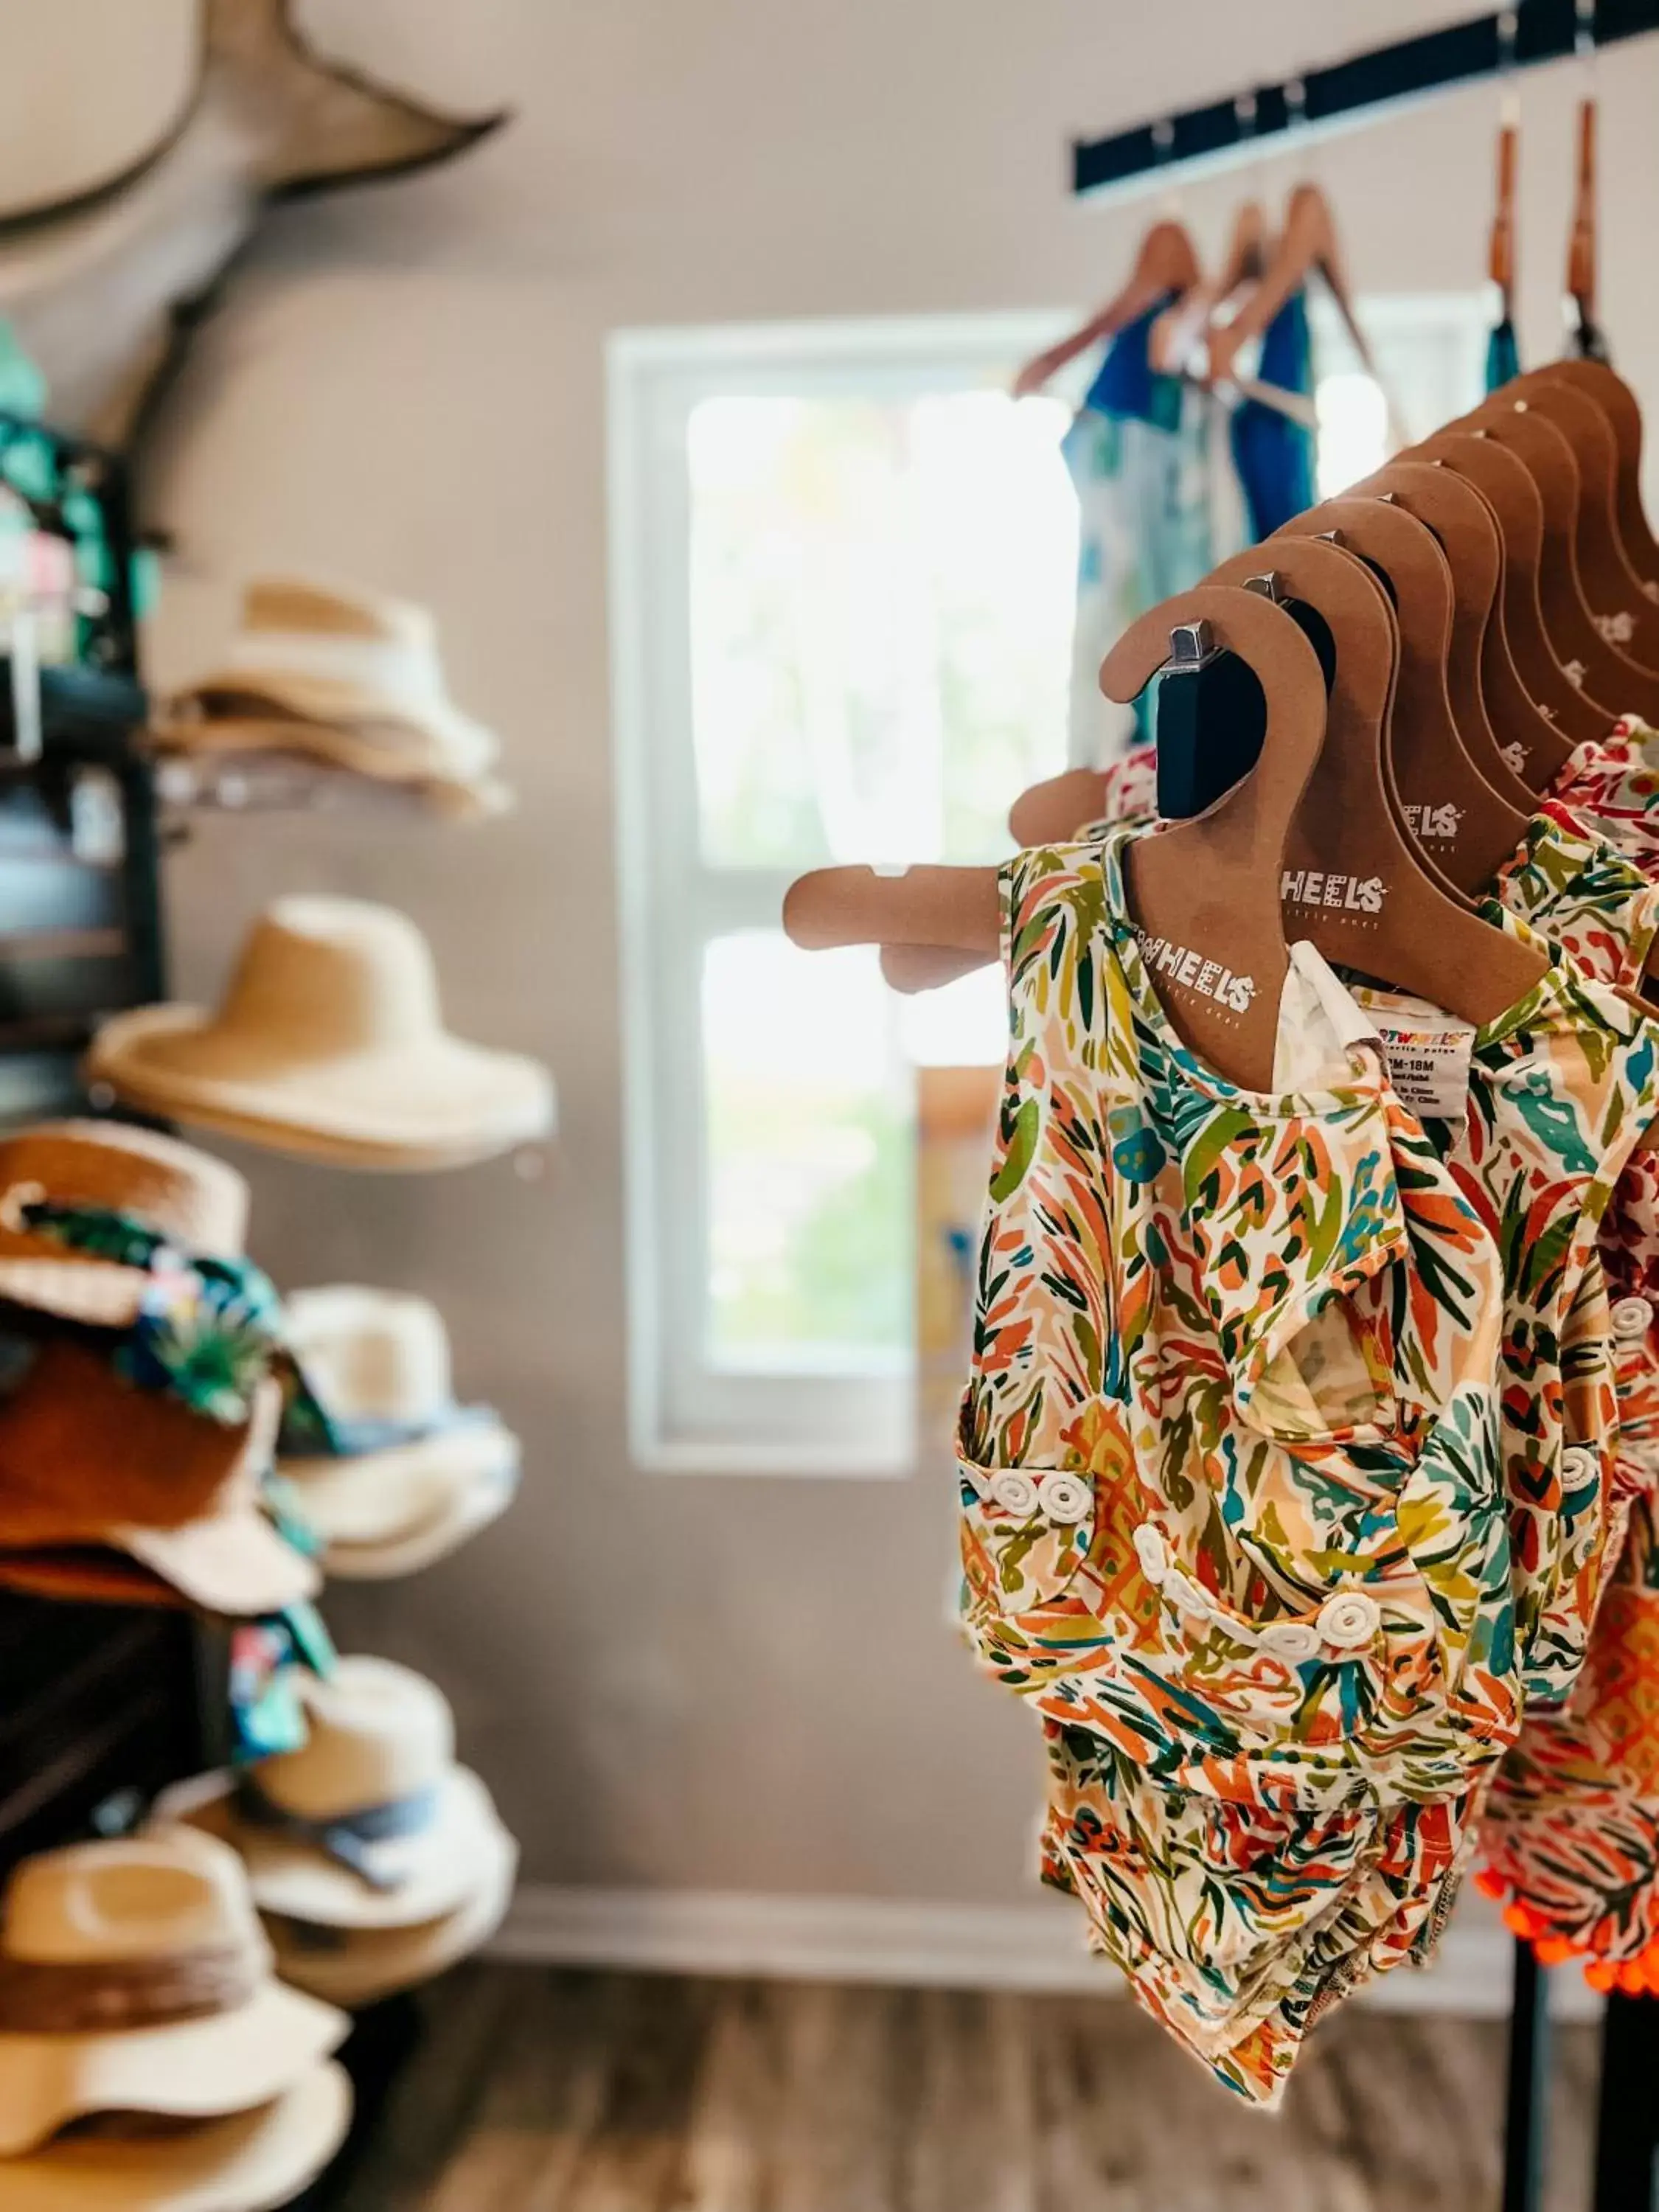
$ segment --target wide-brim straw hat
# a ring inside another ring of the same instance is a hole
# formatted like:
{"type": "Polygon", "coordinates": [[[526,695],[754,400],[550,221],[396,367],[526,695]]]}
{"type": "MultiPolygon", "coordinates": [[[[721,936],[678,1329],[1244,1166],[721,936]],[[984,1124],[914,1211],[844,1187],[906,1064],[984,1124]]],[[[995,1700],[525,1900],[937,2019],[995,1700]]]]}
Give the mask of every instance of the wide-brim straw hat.
{"type": "Polygon", "coordinates": [[[350,2081],[341,2065],[330,2062],[319,2065],[281,2096],[253,2109],[163,2133],[122,2128],[118,2122],[67,2136],[0,2167],[0,2203],[7,2212],[275,2212],[295,2200],[336,2158],[349,2130],[353,2100],[350,2081]]]}
{"type": "Polygon", "coordinates": [[[161,722],[163,742],[192,744],[191,723],[210,728],[220,716],[294,719],[297,740],[365,774],[400,781],[436,777],[453,782],[477,783],[488,778],[501,750],[493,733],[455,706],[447,692],[432,616],[419,606],[351,586],[299,579],[263,579],[250,584],[244,593],[240,626],[222,661],[174,696],[161,722]]]}
{"type": "Polygon", "coordinates": [[[0,1559],[15,1552],[25,1572],[12,1585],[46,1589],[26,1564],[58,1561],[95,1576],[100,1552],[125,1553],[192,1607],[228,1617],[257,1617],[315,1595],[321,1583],[316,1565],[281,1536],[259,1506],[259,1482],[271,1462],[280,1406],[277,1385],[269,1378],[258,1388],[249,1419],[232,1425],[209,1419],[169,1393],[126,1382],[102,1352],[76,1338],[52,1336],[34,1345],[27,1370],[0,1401],[0,1559]]]}
{"type": "Polygon", "coordinates": [[[6,2161],[36,2149],[70,2123],[102,2112],[142,2113],[186,2121],[242,2112],[279,2097],[338,2048],[348,2026],[337,2010],[273,1978],[271,1951],[253,1911],[243,1868],[225,1847],[191,1830],[161,1828],[140,1837],[44,1853],[13,1871],[0,1963],[0,2202],[10,2206],[6,2161]]]}
{"type": "Polygon", "coordinates": [[[188,804],[205,789],[219,795],[228,807],[233,776],[257,793],[261,783],[286,775],[291,781],[296,763],[313,781],[307,796],[334,796],[335,786],[374,787],[376,805],[396,794],[442,818],[468,824],[495,819],[512,809],[515,797],[510,787],[491,775],[467,780],[390,763],[386,749],[331,725],[314,723],[304,718],[243,711],[161,722],[149,734],[163,758],[157,779],[161,797],[188,804]]]}
{"type": "Polygon", "coordinates": [[[353,2011],[431,1981],[487,1944],[501,1925],[513,1898],[519,1858],[517,1844],[503,1829],[496,1838],[495,1854],[472,1896],[449,1914],[408,1928],[342,1929],[268,1916],[265,1923],[283,1980],[331,2004],[353,2011]]]}
{"type": "Polygon", "coordinates": [[[341,1455],[283,1455],[277,1462],[300,1518],[321,1543],[326,1572],[356,1579],[385,1578],[416,1571],[441,1558],[505,1510],[518,1486],[519,1441],[488,1408],[458,1408],[453,1399],[447,1331],[437,1310],[426,1299],[352,1285],[295,1291],[286,1302],[289,1342],[313,1394],[344,1434],[386,1435],[390,1441],[341,1455]]]}
{"type": "Polygon", "coordinates": [[[281,1460],[278,1464],[300,1518],[321,1547],[319,1556],[326,1575],[343,1579],[390,1579],[436,1563],[504,1513],[517,1492],[520,1448],[511,1432],[493,1421],[353,1459],[281,1460]]]}
{"type": "Polygon", "coordinates": [[[84,1072],[139,1107],[305,1157],[343,1147],[346,1165],[394,1167],[458,1165],[548,1134],[555,1115],[551,1079],[538,1061],[464,1042],[444,1030],[430,951],[416,926],[394,910],[356,900],[307,896],[278,900],[258,921],[246,942],[225,1002],[216,1012],[167,1004],[118,1014],[99,1030],[84,1072]]]}
{"type": "Polygon", "coordinates": [[[28,1224],[23,1210],[31,1200],[106,1211],[131,1218],[185,1254],[232,1260],[242,1253],[248,1208],[248,1186],[237,1172],[187,1144],[143,1128],[113,1121],[72,1120],[36,1125],[0,1142],[0,1298],[82,1324],[118,1328],[131,1326],[155,1285],[148,1271],[85,1251],[67,1251],[63,1243],[28,1224]]]}
{"type": "Polygon", "coordinates": [[[465,1903],[497,1856],[503,1828],[484,1784],[453,1760],[453,1718],[441,1691],[411,1669],[372,1656],[346,1656],[326,1679],[303,1677],[295,1685],[308,1723],[307,1741],[297,1748],[255,1763],[234,1784],[223,1777],[202,1778],[165,1794],[156,1810],[163,1819],[186,1820],[232,1844],[243,1858],[252,1893],[261,1911],[325,1925],[354,1928],[405,1927],[440,1917],[465,1903]],[[328,1840],[326,1831],[364,1824],[351,1846],[355,1864],[328,1840]],[[408,1808],[418,1817],[388,1820],[388,1809],[408,1808]]]}

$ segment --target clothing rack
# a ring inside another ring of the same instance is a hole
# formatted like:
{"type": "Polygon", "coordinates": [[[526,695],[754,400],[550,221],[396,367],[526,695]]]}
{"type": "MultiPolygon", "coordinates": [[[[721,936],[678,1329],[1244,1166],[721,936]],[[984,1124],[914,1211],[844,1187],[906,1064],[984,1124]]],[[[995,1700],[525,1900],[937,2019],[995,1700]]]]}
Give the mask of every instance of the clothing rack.
{"type": "MultiPolygon", "coordinates": [[[[147,702],[138,679],[128,472],[118,457],[21,417],[0,413],[0,481],[25,484],[37,528],[75,541],[75,515],[95,507],[103,573],[79,595],[76,662],[35,670],[21,627],[32,613],[14,604],[0,620],[0,1133],[44,1116],[87,1110],[77,1070],[80,1055],[102,1014],[162,996],[163,943],[151,774],[140,746],[147,702]]],[[[201,1647],[185,1613],[59,1602],[0,1590],[0,1869],[45,1845],[126,1826],[158,1788],[202,1763],[201,1647]]]]}
{"type": "Polygon", "coordinates": [[[1582,15],[1577,0],[1520,0],[1512,10],[1483,15],[1362,53],[1281,82],[1243,88],[1233,94],[1073,145],[1073,191],[1079,195],[1131,191],[1254,158],[1290,132],[1320,135],[1372,120],[1393,108],[1518,68],[1540,64],[1659,30],[1659,0],[1593,0],[1582,15]]]}

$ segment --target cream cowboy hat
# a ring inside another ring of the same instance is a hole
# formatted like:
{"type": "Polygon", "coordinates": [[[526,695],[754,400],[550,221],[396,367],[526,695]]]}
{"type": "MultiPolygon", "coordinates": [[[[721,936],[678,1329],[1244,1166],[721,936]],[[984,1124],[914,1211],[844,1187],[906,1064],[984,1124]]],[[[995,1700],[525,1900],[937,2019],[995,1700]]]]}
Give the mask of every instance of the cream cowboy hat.
{"type": "MultiPolygon", "coordinates": [[[[196,1831],[172,1826],[129,1838],[74,1846],[23,1861],[9,1881],[0,1950],[0,2160],[20,2158],[82,2116],[117,2111],[199,2119],[263,2106],[295,2087],[341,2044],[348,2024],[337,2010],[278,1984],[240,1862],[223,1844],[196,1831]]],[[[0,2167],[0,2204],[13,2205],[9,2168],[0,2167]]]]}
{"type": "Polygon", "coordinates": [[[324,1571],[343,1578],[386,1578],[416,1571],[442,1557],[503,1511],[517,1488],[518,1441],[488,1408],[458,1408],[453,1396],[447,1334],[438,1311],[426,1300],[346,1285],[294,1293],[286,1302],[288,1341],[309,1387],[326,1413],[338,1449],[330,1455],[295,1441],[278,1458],[278,1474],[290,1486],[295,1514],[324,1546],[324,1571]]]}
{"type": "Polygon", "coordinates": [[[155,1283],[149,1270],[85,1249],[66,1250],[64,1243],[28,1218],[30,1206],[88,1208],[128,1217],[184,1252],[232,1260],[242,1253],[248,1207],[248,1185],[235,1171],[185,1143],[127,1124],[86,1120],[41,1123],[0,1143],[0,1298],[86,1325],[123,1328],[137,1317],[155,1283]]]}
{"type": "Polygon", "coordinates": [[[234,1844],[242,1856],[260,1911],[326,1926],[356,1929],[411,1926],[451,1913],[470,1899],[497,1858],[504,1832],[488,1791],[474,1774],[455,1764],[453,1715],[441,1691],[420,1675],[388,1660],[343,1657],[327,1680],[305,1675],[296,1684],[310,1730],[306,1745],[246,1768],[234,1785],[213,1776],[164,1794],[156,1808],[163,1818],[185,1820],[234,1844]]]}
{"type": "Polygon", "coordinates": [[[171,1004],[118,1014],[98,1031],[84,1073],[142,1109],[233,1133],[279,1152],[394,1170],[464,1164],[545,1135],[554,1122],[554,1093],[547,1071],[533,1060],[460,1042],[443,1028],[431,951],[415,925],[393,909],[352,899],[306,896],[277,900],[246,939],[224,1002],[216,1012],[171,1004]]]}
{"type": "Polygon", "coordinates": [[[485,1945],[501,1926],[512,1899],[518,1866],[518,1847],[503,1830],[493,1842],[493,1862],[483,1869],[475,1895],[449,1914],[404,1929],[345,1929],[267,1916],[265,1924],[282,1978],[294,1987],[352,2011],[430,1981],[485,1945]]]}
{"type": "Polygon", "coordinates": [[[118,2123],[51,2143],[43,2149],[0,2166],[0,2202],[8,2212],[271,2212],[292,2203],[328,2166],[344,2143],[352,2112],[352,2086],[342,2066],[330,2062],[315,2067],[289,2090],[260,2107],[164,2133],[122,2129],[118,2123]]]}
{"type": "Polygon", "coordinates": [[[427,786],[472,796],[483,811],[498,811],[507,797],[490,775],[500,748],[493,734],[456,708],[447,697],[432,617],[422,608],[363,592],[304,580],[256,580],[245,591],[240,626],[223,662],[175,696],[153,735],[162,750],[223,753],[281,751],[302,755],[377,781],[427,786]]]}

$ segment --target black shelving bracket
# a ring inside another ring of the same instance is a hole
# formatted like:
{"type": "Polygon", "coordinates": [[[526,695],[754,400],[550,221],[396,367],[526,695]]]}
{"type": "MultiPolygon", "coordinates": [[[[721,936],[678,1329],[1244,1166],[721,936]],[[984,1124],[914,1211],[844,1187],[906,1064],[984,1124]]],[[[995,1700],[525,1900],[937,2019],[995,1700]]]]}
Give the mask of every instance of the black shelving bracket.
{"type": "Polygon", "coordinates": [[[1091,197],[1144,190],[1254,159],[1295,131],[1299,142],[1372,121],[1387,112],[1514,69],[1534,67],[1659,30],[1659,0],[1595,0],[1594,7],[1581,7],[1578,0],[1521,0],[1514,9],[1480,15],[1305,71],[1279,82],[1252,85],[1200,106],[1154,118],[1111,135],[1073,143],[1073,190],[1091,197]]]}

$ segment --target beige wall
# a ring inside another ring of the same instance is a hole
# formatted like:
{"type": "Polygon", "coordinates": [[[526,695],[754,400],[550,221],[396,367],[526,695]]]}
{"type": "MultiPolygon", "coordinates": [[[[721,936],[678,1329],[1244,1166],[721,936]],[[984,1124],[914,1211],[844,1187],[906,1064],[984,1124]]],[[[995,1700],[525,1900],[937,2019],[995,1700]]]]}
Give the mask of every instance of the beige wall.
{"type": "MultiPolygon", "coordinates": [[[[506,1408],[529,1446],[525,1496],[510,1521],[408,1586],[342,1595],[332,1610],[345,1642],[411,1658],[441,1678],[541,1881],[1018,1901],[1036,1801],[1024,1717],[977,1680],[940,1622],[953,1532],[947,1486],[644,1476],[630,1470],[624,1438],[621,1152],[605,592],[604,339],[619,325],[1089,302],[1121,270],[1142,212],[1072,205],[1063,188],[1067,137],[1289,69],[1353,42],[1467,13],[1465,0],[1273,0],[1245,9],[1224,0],[855,0],[813,8],[659,0],[332,0],[311,20],[364,61],[458,105],[516,104],[514,127],[457,171],[284,214],[201,344],[163,428],[149,503],[180,543],[152,663],[161,678],[184,674],[220,639],[241,575],[293,562],[374,581],[440,609],[457,694],[502,732],[521,811],[478,836],[325,819],[210,823],[171,870],[176,980],[187,994],[212,991],[248,918],[276,890],[325,886],[397,902],[430,933],[456,1019],[481,1038],[544,1054],[559,1075],[565,1122],[556,1171],[529,1185],[506,1164],[431,1180],[381,1181],[255,1162],[257,1249],[289,1284],[350,1276],[431,1292],[452,1318],[463,1386],[506,1408]]],[[[1483,263],[1493,100],[1482,91],[1330,144],[1316,155],[1365,289],[1468,289],[1483,263]]],[[[1659,46],[1626,49],[1607,69],[1606,294],[1621,362],[1642,382],[1655,358],[1651,214],[1659,204],[1659,46]]],[[[1523,233],[1531,351],[1554,344],[1572,78],[1564,70],[1529,83],[1523,233]]],[[[1213,240],[1237,186],[1225,179],[1188,192],[1188,215],[1213,240]]]]}

